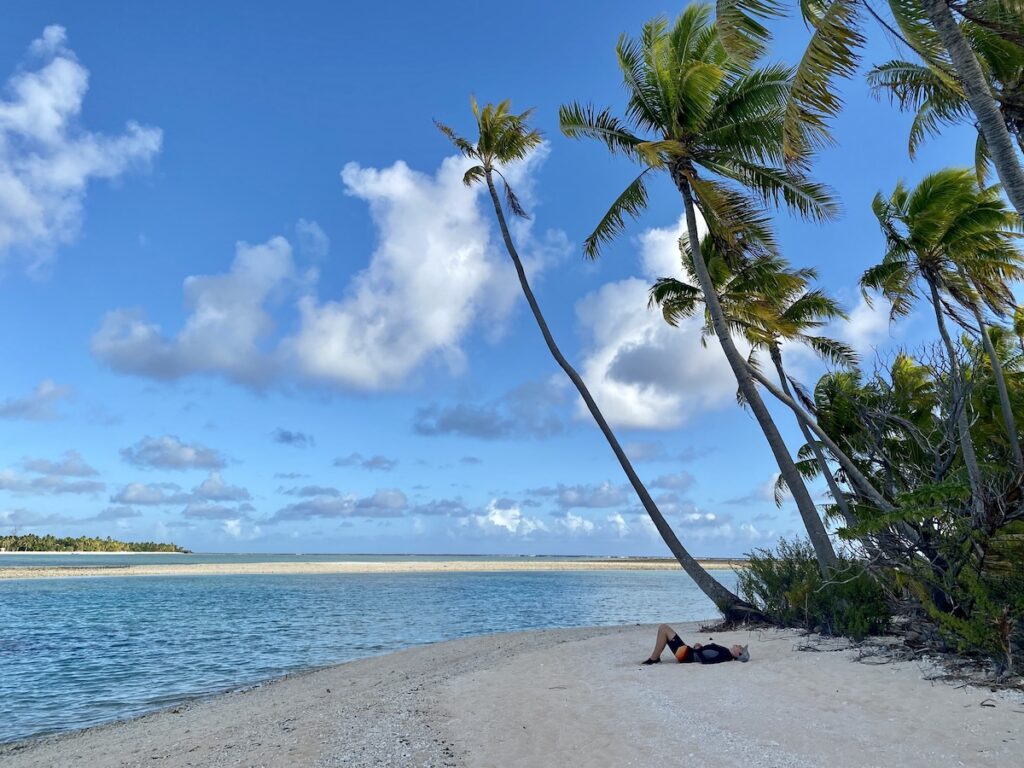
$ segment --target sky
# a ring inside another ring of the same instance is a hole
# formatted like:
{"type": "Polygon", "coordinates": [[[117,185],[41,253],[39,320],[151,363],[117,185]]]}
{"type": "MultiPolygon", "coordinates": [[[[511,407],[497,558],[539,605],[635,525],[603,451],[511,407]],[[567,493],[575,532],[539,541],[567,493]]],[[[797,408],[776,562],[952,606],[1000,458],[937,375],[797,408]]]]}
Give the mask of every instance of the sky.
{"type": "MultiPolygon", "coordinates": [[[[501,245],[487,199],[460,183],[466,164],[433,125],[434,118],[471,133],[470,97],[531,108],[546,143],[508,175],[532,215],[513,229],[544,314],[684,544],[697,556],[736,556],[799,532],[799,518],[789,500],[776,508],[771,491],[778,470],[754,419],[735,402],[735,385],[719,347],[702,346],[696,320],[673,329],[646,306],[652,280],[677,273],[681,201],[665,179],[652,185],[650,209],[594,262],[584,259],[580,245],[634,170],[596,144],[569,140],[558,132],[557,107],[573,99],[624,110],[613,45],[621,32],[636,34],[646,19],[683,9],[653,2],[519,2],[513,8],[472,3],[103,3],[10,0],[0,34],[0,468],[0,531],[171,541],[196,551],[668,555],[604,441],[544,346],[501,245]]],[[[837,145],[823,152],[813,170],[840,198],[844,215],[827,227],[776,216],[783,254],[796,266],[812,266],[851,316],[829,331],[857,348],[867,366],[930,338],[927,318],[917,313],[890,327],[884,306],[864,304],[856,279],[882,255],[882,239],[869,207],[871,196],[949,165],[971,164],[974,138],[968,128],[949,130],[907,159],[909,116],[872,97],[860,76],[840,86],[847,107],[834,125],[837,145]]],[[[770,60],[799,61],[808,31],[792,19],[779,23],[770,60]]],[[[802,349],[785,350],[792,373],[812,384],[825,369],[802,349]]],[[[868,27],[870,64],[899,55],[877,27],[868,27]]],[[[793,449],[801,440],[792,418],[772,407],[793,449]]]]}

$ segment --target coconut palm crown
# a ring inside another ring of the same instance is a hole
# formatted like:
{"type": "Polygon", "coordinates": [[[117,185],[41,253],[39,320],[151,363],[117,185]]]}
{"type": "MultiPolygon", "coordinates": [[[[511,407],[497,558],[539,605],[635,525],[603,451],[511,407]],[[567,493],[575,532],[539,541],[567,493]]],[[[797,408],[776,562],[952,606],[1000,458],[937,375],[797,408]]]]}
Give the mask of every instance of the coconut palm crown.
{"type": "Polygon", "coordinates": [[[529,218],[500,168],[512,163],[525,160],[543,141],[542,134],[529,126],[528,121],[534,110],[530,109],[518,114],[511,112],[509,99],[496,105],[488,104],[481,108],[471,96],[471,107],[478,127],[478,140],[474,143],[460,136],[445,124],[435,121],[436,125],[464,156],[480,161],[465,172],[463,180],[467,187],[480,182],[490,183],[492,174],[496,174],[502,179],[507,207],[516,217],[529,218]]]}
{"type": "MultiPolygon", "coordinates": [[[[778,64],[752,70],[726,53],[707,4],[690,5],[670,27],[666,19],[658,17],[644,25],[639,41],[621,35],[616,51],[628,99],[624,120],[610,112],[574,102],[560,109],[560,128],[566,136],[599,139],[614,153],[623,154],[644,167],[641,172],[616,199],[584,244],[584,253],[592,258],[624,229],[626,217],[637,217],[647,205],[650,172],[661,171],[685,178],[708,225],[717,236],[733,242],[740,232],[757,226],[759,238],[771,241],[763,219],[757,216],[765,203],[782,203],[801,215],[816,219],[831,219],[838,209],[825,187],[809,180],[800,167],[784,168],[782,146],[783,125],[793,69],[778,64]]],[[[803,141],[803,159],[809,159],[810,141],[803,141]]]]}

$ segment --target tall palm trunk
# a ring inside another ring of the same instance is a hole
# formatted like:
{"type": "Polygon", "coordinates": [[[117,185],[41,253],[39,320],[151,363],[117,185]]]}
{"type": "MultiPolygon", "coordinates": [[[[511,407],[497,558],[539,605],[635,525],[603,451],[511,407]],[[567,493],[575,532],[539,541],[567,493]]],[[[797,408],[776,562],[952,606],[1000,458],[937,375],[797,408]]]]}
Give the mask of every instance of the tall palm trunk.
{"type": "Polygon", "coordinates": [[[1006,383],[1005,375],[995,347],[988,333],[988,328],[980,309],[976,306],[972,306],[973,311],[987,355],[988,355],[997,387],[1004,424],[1008,436],[1015,469],[1020,473],[1024,468],[1024,459],[1022,455],[1019,438],[1006,383]]]}
{"type": "Polygon", "coordinates": [[[791,409],[797,417],[815,433],[823,444],[833,455],[849,478],[853,486],[883,512],[893,512],[895,508],[871,483],[825,431],[790,397],[773,384],[770,380],[758,371],[748,366],[751,376],[777,399],[791,409]]]}
{"type": "Polygon", "coordinates": [[[983,509],[982,484],[979,466],[969,427],[968,406],[965,383],[963,379],[956,351],[946,325],[940,297],[935,280],[925,276],[929,287],[931,300],[935,312],[938,329],[949,358],[951,380],[954,405],[958,410],[957,423],[961,448],[972,494],[976,514],[980,517],[983,509]]]}
{"type": "MultiPolygon", "coordinates": [[[[818,441],[812,434],[803,417],[797,414],[797,421],[802,434],[807,444],[811,449],[825,479],[829,491],[836,503],[841,515],[848,526],[856,525],[856,518],[845,495],[838,485],[818,441]]],[[[783,365],[780,346],[773,342],[769,347],[769,352],[778,374],[783,391],[789,398],[793,397],[783,365]]]]}
{"type": "Polygon", "coordinates": [[[497,191],[489,168],[486,172],[486,181],[505,246],[513,262],[524,294],[551,354],[574,385],[615,455],[645,510],[665,542],[684,570],[708,598],[712,600],[727,620],[740,620],[749,618],[757,612],[710,575],[684,548],[638,476],[581,377],[562,354],[549,329],[530,286],[521,261],[510,235],[497,191]]]}
{"type": "Polygon", "coordinates": [[[712,325],[735,376],[740,390],[750,407],[770,446],[784,480],[792,494],[811,541],[822,574],[827,578],[838,563],[832,543],[800,474],[750,375],[746,362],[735,346],[728,328],[709,273],[701,253],[693,199],[689,183],[682,168],[676,166],[672,172],[672,177],[683,198],[685,210],[689,242],[696,274],[703,294],[704,301],[712,320],[712,325]]]}
{"type": "Polygon", "coordinates": [[[943,45],[949,54],[966,96],[977,119],[977,125],[985,140],[991,159],[1008,197],[1020,215],[1024,215],[1024,169],[1021,165],[1020,158],[1011,140],[1008,129],[976,56],[970,46],[947,4],[947,0],[924,0],[924,8],[943,45]]]}

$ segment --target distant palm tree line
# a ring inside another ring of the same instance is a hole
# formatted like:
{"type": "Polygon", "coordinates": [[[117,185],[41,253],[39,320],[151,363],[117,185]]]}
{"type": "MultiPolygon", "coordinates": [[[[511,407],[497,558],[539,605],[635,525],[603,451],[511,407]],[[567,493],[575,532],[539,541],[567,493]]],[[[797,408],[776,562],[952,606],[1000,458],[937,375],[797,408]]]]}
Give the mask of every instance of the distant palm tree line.
{"type": "Polygon", "coordinates": [[[33,534],[21,535],[14,534],[10,535],[0,535],[0,552],[154,552],[167,552],[186,553],[186,550],[172,543],[140,542],[126,542],[114,540],[109,536],[105,538],[84,536],[76,537],[58,537],[51,535],[39,535],[33,534]]]}
{"type": "MultiPolygon", "coordinates": [[[[826,0],[798,5],[812,33],[806,54],[796,68],[760,63],[771,39],[765,21],[787,10],[781,0],[718,0],[716,20],[709,5],[691,4],[672,22],[660,17],[644,24],[637,39],[622,34],[614,50],[627,94],[621,118],[612,110],[574,101],[560,108],[560,128],[567,137],[594,139],[638,165],[639,175],[616,197],[582,247],[594,259],[648,206],[649,184],[657,174],[668,176],[679,195],[686,226],[679,245],[682,276],[660,278],[650,288],[650,302],[671,326],[698,314],[703,317],[703,336],[719,343],[738,384],[737,400],[754,415],[780,470],[778,494],[788,489],[802,519],[822,576],[828,579],[842,564],[826,522],[842,523],[834,531],[867,559],[914,577],[929,606],[954,615],[949,602],[964,569],[949,558],[951,530],[971,549],[984,550],[1021,517],[1022,458],[1017,423],[1024,410],[1021,358],[1024,314],[1016,309],[1011,288],[1024,269],[1016,244],[1024,202],[1024,174],[1017,148],[1024,125],[1024,25],[1019,7],[1007,0],[889,0],[894,27],[864,0],[826,0]],[[872,205],[886,244],[879,263],[865,271],[861,284],[869,300],[876,294],[888,300],[893,318],[905,315],[919,298],[930,304],[941,341],[938,354],[920,364],[902,352],[890,368],[865,381],[853,349],[822,333],[825,326],[846,318],[836,301],[813,285],[815,270],[792,268],[779,252],[769,212],[779,207],[811,221],[828,222],[839,212],[831,191],[808,175],[816,151],[832,142],[828,121],[841,110],[834,79],[855,73],[866,32],[862,25],[871,18],[902,40],[921,63],[894,61],[872,69],[869,83],[904,108],[916,109],[909,150],[948,123],[971,122],[979,129],[974,169],[940,169],[909,189],[901,181],[890,194],[878,193],[872,205]],[[810,391],[791,377],[784,366],[784,351],[802,344],[835,368],[810,391]],[[765,402],[762,390],[792,411],[805,441],[794,458],[765,402]],[[832,503],[819,510],[806,484],[820,474],[828,487],[832,503]],[[1011,205],[985,179],[994,166],[1011,205]],[[778,383],[761,370],[763,354],[772,365],[778,383]]],[[[464,183],[486,185],[506,248],[548,349],[577,389],[658,531],[682,566],[730,620],[754,616],[758,609],[716,582],[689,554],[645,487],[581,377],[561,353],[541,312],[509,230],[506,215],[527,216],[503,172],[532,153],[543,139],[530,125],[531,110],[515,113],[508,102],[480,105],[472,101],[476,135],[466,139],[442,123],[437,126],[473,164],[464,183]]]]}

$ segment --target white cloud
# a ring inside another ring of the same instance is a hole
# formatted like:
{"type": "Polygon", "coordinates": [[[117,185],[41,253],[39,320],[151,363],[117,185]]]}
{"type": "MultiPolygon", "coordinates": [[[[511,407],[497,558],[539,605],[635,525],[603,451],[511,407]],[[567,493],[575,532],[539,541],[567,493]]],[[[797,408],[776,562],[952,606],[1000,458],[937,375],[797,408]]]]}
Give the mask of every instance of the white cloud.
{"type": "Polygon", "coordinates": [[[536,531],[547,531],[549,527],[540,519],[524,516],[518,506],[510,506],[502,508],[496,501],[491,501],[487,506],[483,515],[473,515],[462,519],[461,524],[468,524],[470,520],[481,530],[492,533],[501,532],[525,537],[536,531]]]}
{"type": "Polygon", "coordinates": [[[559,519],[559,524],[571,534],[577,534],[581,533],[586,534],[593,533],[596,527],[592,521],[580,515],[571,512],[567,512],[564,516],[559,519]]]}
{"type": "Polygon", "coordinates": [[[188,444],[171,434],[155,438],[147,436],[135,444],[121,451],[122,458],[129,463],[137,466],[180,470],[194,468],[218,469],[226,465],[223,456],[216,450],[197,444],[188,444]]]}
{"type": "Polygon", "coordinates": [[[64,452],[63,456],[57,461],[45,459],[26,459],[23,463],[24,468],[30,471],[48,475],[79,477],[86,477],[95,476],[99,474],[94,468],[89,465],[77,451],[71,450],[64,452]]]}
{"type": "MultiPolygon", "coordinates": [[[[184,286],[189,313],[182,331],[171,337],[138,310],[120,309],[107,313],[92,340],[93,354],[117,370],[157,379],[172,379],[195,373],[219,374],[248,386],[264,386],[280,375],[350,389],[370,391],[399,388],[422,366],[441,363],[457,374],[465,365],[462,344],[474,327],[481,326],[492,339],[498,335],[520,292],[509,258],[491,237],[493,216],[481,203],[480,189],[467,189],[462,181],[466,160],[448,157],[434,176],[414,171],[402,161],[382,170],[347,164],[341,174],[347,193],[367,203],[378,232],[378,244],[366,267],[355,275],[338,299],[323,299],[315,293],[316,267],[299,274],[289,242],[278,236],[259,246],[239,242],[234,262],[228,274],[187,277],[184,286]],[[295,333],[276,339],[269,304],[287,297],[298,313],[295,333]]],[[[533,277],[568,248],[564,234],[555,231],[536,239],[528,222],[515,225],[523,260],[533,277]]],[[[300,252],[311,260],[322,258],[330,243],[320,226],[301,219],[296,227],[300,252]]],[[[531,174],[544,155],[540,152],[508,173],[528,193],[531,174]]]]}
{"type": "Polygon", "coordinates": [[[211,501],[242,501],[251,499],[249,491],[243,487],[227,485],[219,472],[214,471],[194,490],[194,495],[199,498],[211,501]]]}
{"type": "Polygon", "coordinates": [[[78,124],[88,86],[89,72],[67,47],[64,27],[48,26],[28,50],[37,60],[35,69],[23,68],[6,81],[7,99],[0,100],[0,260],[14,252],[28,258],[30,272],[37,272],[44,266],[57,246],[75,240],[81,226],[83,203],[90,180],[101,178],[116,178],[135,166],[144,165],[161,150],[162,131],[129,121],[123,134],[110,136],[89,132],[78,124]]]}
{"type": "Polygon", "coordinates": [[[41,421],[54,419],[57,415],[54,407],[57,402],[70,396],[73,390],[68,386],[59,385],[49,379],[44,379],[36,387],[31,394],[23,397],[10,397],[0,402],[0,418],[41,421]]]}
{"type": "Polygon", "coordinates": [[[627,535],[630,531],[630,527],[621,513],[615,513],[608,516],[606,519],[614,528],[617,533],[620,537],[627,535]]]}
{"type": "Polygon", "coordinates": [[[891,306],[887,300],[879,296],[873,297],[871,306],[861,295],[855,306],[848,314],[848,320],[838,322],[832,330],[839,338],[848,344],[864,359],[872,355],[875,349],[892,338],[893,334],[889,319],[891,306]]]}
{"type": "Polygon", "coordinates": [[[274,323],[264,304],[295,274],[291,247],[285,238],[276,237],[263,244],[236,243],[236,256],[229,272],[220,275],[190,276],[184,282],[185,303],[190,313],[182,330],[172,340],[166,337],[159,326],[146,321],[139,311],[117,310],[107,313],[92,340],[92,353],[117,370],[157,379],[173,379],[193,373],[219,373],[242,383],[256,385],[264,383],[272,376],[275,365],[272,357],[260,347],[274,329],[274,323]]]}
{"type": "Polygon", "coordinates": [[[374,390],[400,386],[415,368],[432,359],[442,360],[455,372],[464,365],[460,342],[485,305],[482,293],[498,274],[499,256],[489,239],[490,222],[478,205],[479,190],[467,189],[461,182],[467,164],[460,158],[448,158],[434,177],[411,170],[403,161],[381,170],[347,164],[341,174],[348,194],[367,202],[381,238],[368,267],[355,277],[340,300],[322,302],[309,295],[300,301],[302,330],[286,344],[297,366],[308,376],[355,389],[374,390]]]}
{"type": "Polygon", "coordinates": [[[703,316],[682,321],[678,328],[669,326],[658,311],[648,309],[648,289],[658,277],[682,277],[678,241],[685,223],[681,220],[675,227],[649,230],[639,237],[642,276],[606,284],[577,303],[577,317],[590,338],[582,367],[583,376],[607,419],[617,426],[656,429],[670,429],[682,425],[697,411],[713,409],[733,404],[736,384],[723,352],[713,339],[704,348],[699,340],[703,316]]]}
{"type": "Polygon", "coordinates": [[[298,241],[298,248],[300,253],[311,260],[316,261],[324,259],[328,254],[331,240],[317,222],[300,218],[296,224],[295,228],[298,241]]]}

